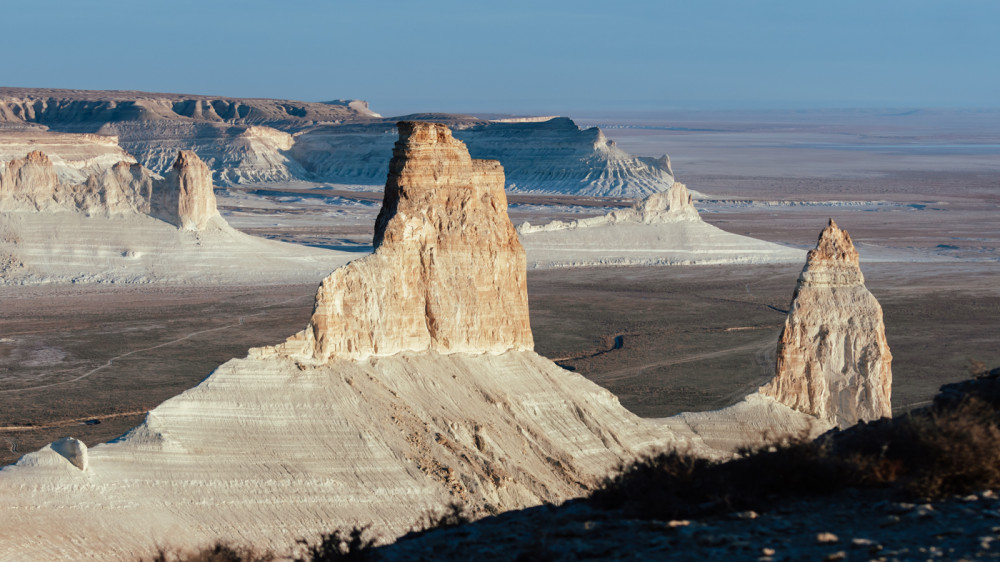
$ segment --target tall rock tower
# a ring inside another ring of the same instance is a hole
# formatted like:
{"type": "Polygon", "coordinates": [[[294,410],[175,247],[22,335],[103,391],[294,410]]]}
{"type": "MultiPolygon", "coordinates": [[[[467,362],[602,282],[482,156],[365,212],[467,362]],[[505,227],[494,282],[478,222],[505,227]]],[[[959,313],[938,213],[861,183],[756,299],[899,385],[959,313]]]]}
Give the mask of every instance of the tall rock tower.
{"type": "Polygon", "coordinates": [[[772,381],[761,388],[761,392],[797,410],[814,415],[841,428],[891,415],[891,354],[886,341],[882,308],[865,286],[858,255],[849,235],[832,220],[822,232],[816,248],[810,251],[798,282],[778,346],[776,374],[772,381]]]}
{"type": "Polygon", "coordinates": [[[185,230],[203,230],[211,219],[219,215],[213,189],[211,169],[192,151],[180,150],[177,158],[163,181],[156,188],[153,193],[152,214],[185,230]]]}
{"type": "Polygon", "coordinates": [[[494,160],[472,160],[464,143],[454,138],[446,125],[420,122],[400,122],[381,209],[375,223],[374,253],[335,271],[320,284],[310,325],[279,348],[300,359],[323,362],[332,357],[358,358],[410,351],[493,353],[534,348],[528,313],[525,252],[507,215],[503,168],[494,160]]]}

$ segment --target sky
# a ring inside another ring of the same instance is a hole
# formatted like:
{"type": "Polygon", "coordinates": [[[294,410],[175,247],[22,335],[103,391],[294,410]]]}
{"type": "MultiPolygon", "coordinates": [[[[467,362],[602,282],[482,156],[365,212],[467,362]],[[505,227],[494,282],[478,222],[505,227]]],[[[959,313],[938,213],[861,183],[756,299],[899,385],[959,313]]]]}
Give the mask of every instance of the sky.
{"type": "Polygon", "coordinates": [[[1000,107],[1000,0],[713,0],[661,1],[517,0],[334,1],[182,0],[50,0],[43,2],[0,0],[5,22],[0,41],[3,86],[135,90],[318,101],[347,98],[368,100],[374,110],[389,116],[422,111],[524,113],[551,113],[713,109],[893,108],[938,107],[942,108],[1000,107]]]}

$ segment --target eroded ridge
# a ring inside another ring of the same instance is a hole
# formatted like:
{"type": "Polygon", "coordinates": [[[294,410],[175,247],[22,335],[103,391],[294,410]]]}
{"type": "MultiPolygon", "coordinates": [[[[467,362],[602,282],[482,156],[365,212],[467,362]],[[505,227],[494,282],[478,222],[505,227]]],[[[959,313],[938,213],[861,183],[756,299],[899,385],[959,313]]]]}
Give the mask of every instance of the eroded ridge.
{"type": "Polygon", "coordinates": [[[534,348],[528,316],[525,254],[507,214],[503,169],[496,160],[472,160],[463,142],[454,139],[445,124],[400,121],[381,211],[376,221],[373,254],[337,270],[321,283],[309,327],[273,350],[303,360],[326,362],[330,357],[358,358],[412,351],[495,353],[534,348]]]}
{"type": "Polygon", "coordinates": [[[0,163],[0,211],[56,212],[61,211],[77,211],[89,214],[149,214],[186,230],[204,230],[212,219],[219,216],[209,167],[192,151],[180,151],[171,169],[165,178],[160,178],[139,164],[126,160],[92,173],[81,183],[62,181],[52,160],[45,152],[34,150],[24,157],[0,163]]]}
{"type": "Polygon", "coordinates": [[[810,251],[796,287],[788,316],[778,346],[775,378],[760,391],[791,407],[842,427],[891,415],[891,354],[886,340],[882,309],[876,299],[865,287],[858,254],[849,235],[832,220],[821,233],[816,248],[810,251]]]}

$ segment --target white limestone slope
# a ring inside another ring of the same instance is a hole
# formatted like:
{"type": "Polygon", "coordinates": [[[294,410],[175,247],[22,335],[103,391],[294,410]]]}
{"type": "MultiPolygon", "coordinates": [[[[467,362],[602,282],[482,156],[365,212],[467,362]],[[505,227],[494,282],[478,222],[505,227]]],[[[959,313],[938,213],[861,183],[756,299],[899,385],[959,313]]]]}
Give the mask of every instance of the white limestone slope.
{"type": "Polygon", "coordinates": [[[295,540],[354,523],[371,523],[388,538],[403,533],[427,511],[458,500],[474,508],[503,510],[573,497],[641,449],[668,441],[651,430],[651,424],[626,413],[610,393],[530,352],[440,355],[432,352],[404,354],[361,361],[336,360],[320,368],[302,370],[292,359],[275,357],[229,361],[199,386],[150,411],[146,422],[118,442],[90,447],[86,472],[47,448],[24,457],[17,465],[0,470],[0,497],[6,517],[0,544],[0,560],[70,559],[136,559],[158,544],[195,546],[222,538],[285,551],[295,540]]]}
{"type": "Polygon", "coordinates": [[[676,181],[666,192],[657,193],[638,201],[632,209],[614,211],[606,215],[566,222],[559,221],[537,226],[525,223],[517,228],[527,254],[529,268],[541,268],[622,265],[694,265],[755,263],[789,263],[802,261],[805,251],[726,232],[701,220],[685,185],[676,181]]]}
{"type": "Polygon", "coordinates": [[[357,257],[356,253],[340,252],[266,240],[244,234],[229,227],[221,217],[212,218],[203,231],[183,230],[161,220],[143,214],[95,215],[67,211],[43,213],[0,212],[0,284],[64,283],[68,282],[117,283],[234,284],[316,282],[332,269],[357,257]]]}
{"type": "Polygon", "coordinates": [[[457,500],[475,513],[489,513],[568,499],[585,493],[618,466],[657,446],[715,458],[730,456],[735,445],[760,444],[765,436],[814,429],[813,417],[757,395],[714,416],[710,413],[653,421],[640,419],[623,408],[611,393],[531,351],[523,252],[505,210],[502,170],[494,161],[474,161],[445,126],[424,123],[401,123],[382,211],[376,223],[375,253],[334,272],[321,286],[308,328],[280,345],[251,350],[247,357],[224,363],[201,384],[151,410],[143,424],[115,442],[85,449],[68,440],[57,442],[0,471],[0,500],[6,517],[0,539],[0,559],[135,560],[161,546],[195,547],[221,539],[284,551],[294,540],[358,524],[370,524],[387,541],[407,531],[426,511],[457,500]]]}

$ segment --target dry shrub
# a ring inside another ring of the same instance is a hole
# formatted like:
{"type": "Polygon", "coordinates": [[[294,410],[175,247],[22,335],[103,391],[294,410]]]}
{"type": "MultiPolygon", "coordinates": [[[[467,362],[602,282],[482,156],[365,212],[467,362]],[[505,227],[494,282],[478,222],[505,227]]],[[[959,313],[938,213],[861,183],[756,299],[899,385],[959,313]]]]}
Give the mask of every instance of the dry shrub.
{"type": "Polygon", "coordinates": [[[185,552],[160,548],[157,553],[150,562],[273,562],[276,558],[275,554],[268,552],[261,553],[250,547],[236,547],[222,542],[218,542],[213,545],[205,547],[194,552],[185,552]]]}
{"type": "Polygon", "coordinates": [[[318,544],[312,544],[304,540],[298,540],[299,544],[305,545],[306,558],[296,558],[294,562],[322,562],[361,561],[370,560],[376,539],[370,536],[366,538],[364,534],[368,533],[368,526],[354,527],[349,531],[345,532],[338,529],[328,534],[323,534],[318,544]]]}
{"type": "Polygon", "coordinates": [[[938,498],[1000,487],[1000,378],[995,377],[947,386],[932,408],[827,434],[814,441],[793,440],[765,449],[744,452],[741,458],[719,464],[676,452],[666,452],[639,460],[608,479],[590,498],[598,507],[623,509],[631,516],[643,518],[676,519],[743,509],[765,510],[779,500],[831,494],[846,488],[878,488],[912,498],[938,498]]]}

